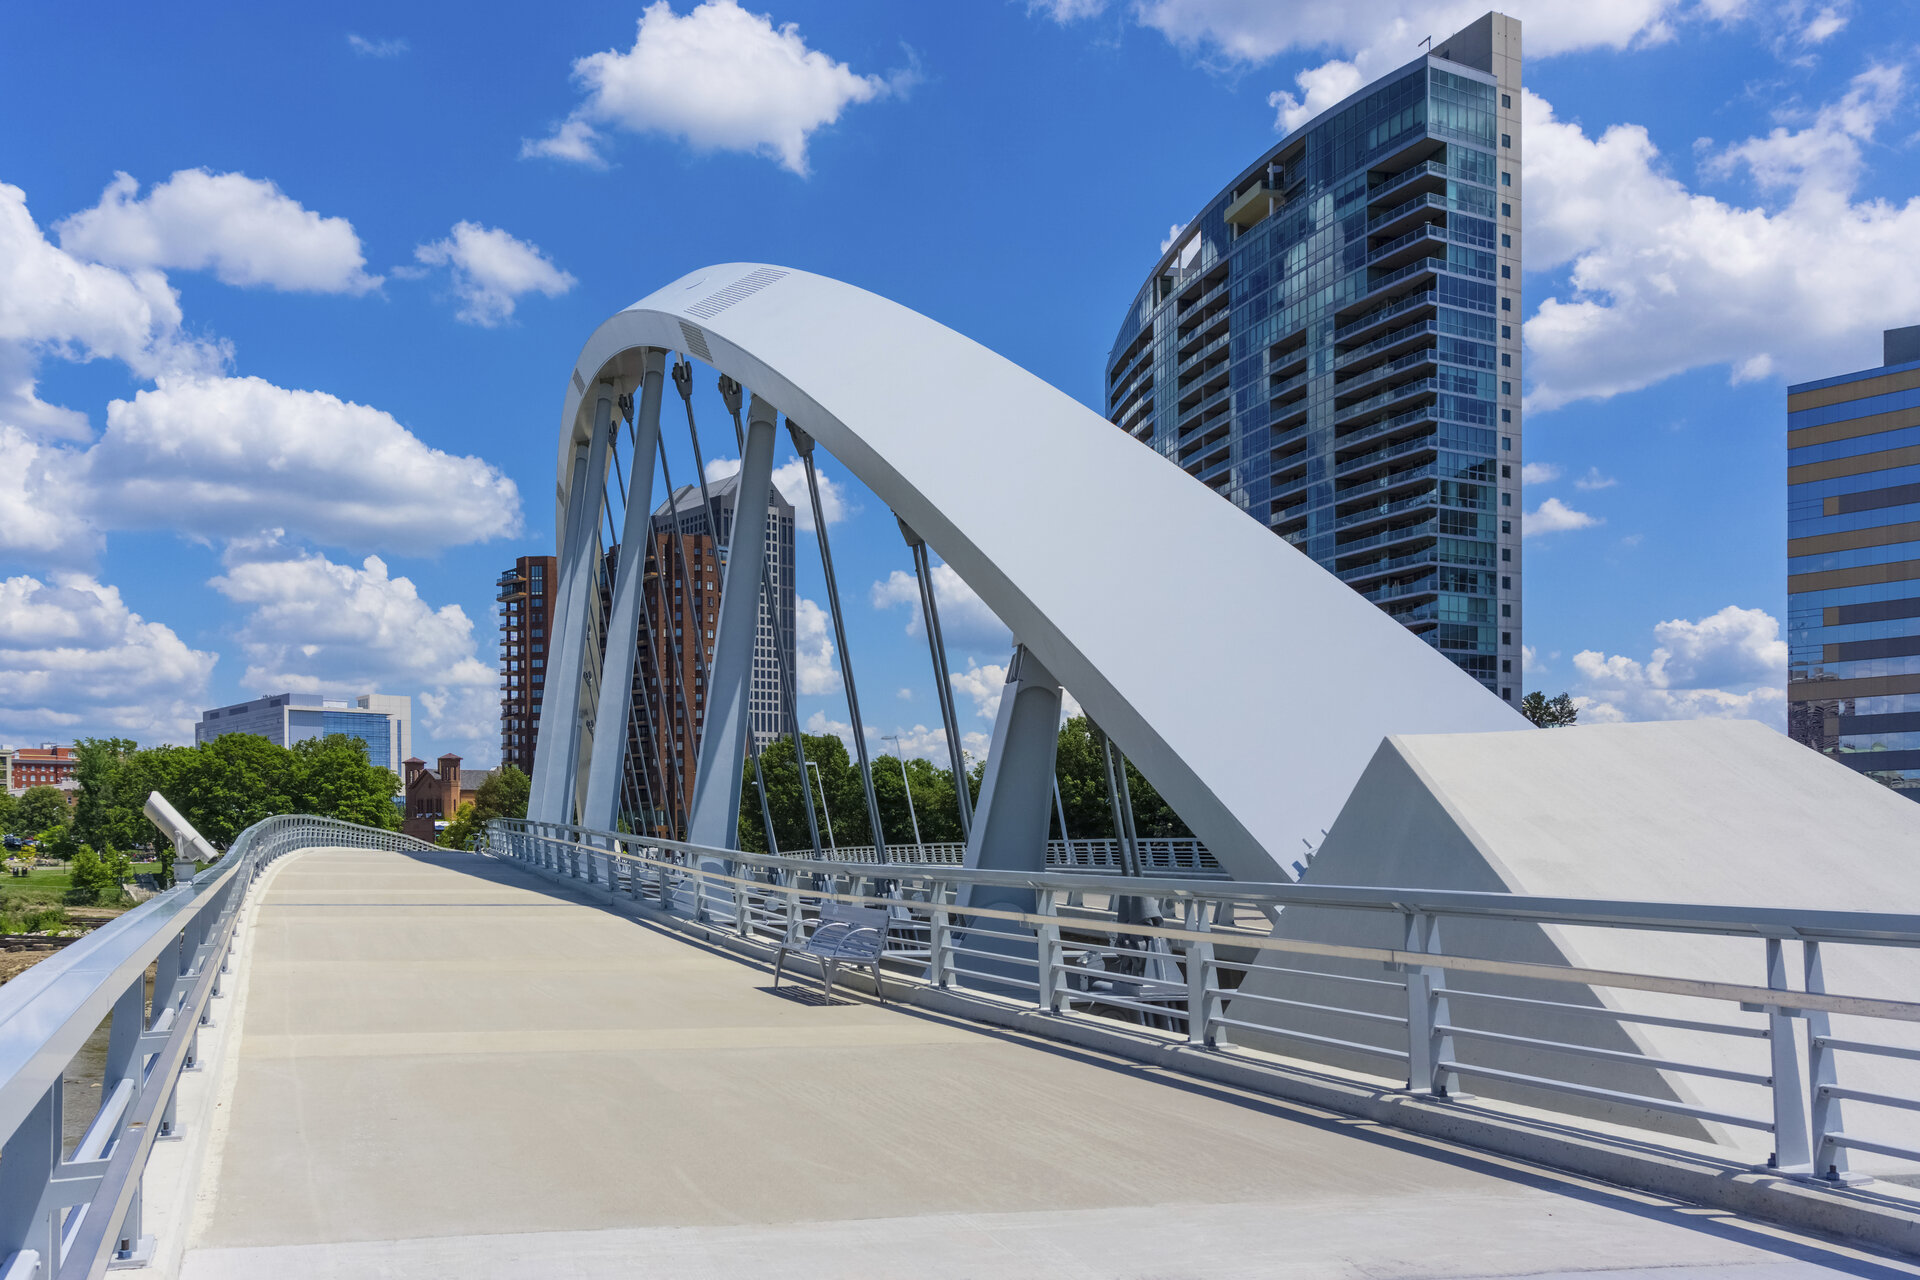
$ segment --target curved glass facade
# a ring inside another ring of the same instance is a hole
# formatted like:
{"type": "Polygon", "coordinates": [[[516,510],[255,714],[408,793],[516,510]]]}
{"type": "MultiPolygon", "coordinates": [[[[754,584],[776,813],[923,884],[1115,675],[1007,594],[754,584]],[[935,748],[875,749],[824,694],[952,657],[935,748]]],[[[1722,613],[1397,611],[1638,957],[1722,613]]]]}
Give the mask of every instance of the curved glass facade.
{"type": "Polygon", "coordinates": [[[1512,703],[1521,698],[1520,432],[1520,23],[1491,13],[1420,59],[1373,83],[1284,139],[1207,204],[1165,254],[1131,306],[1108,357],[1109,418],[1287,539],[1512,703]]]}

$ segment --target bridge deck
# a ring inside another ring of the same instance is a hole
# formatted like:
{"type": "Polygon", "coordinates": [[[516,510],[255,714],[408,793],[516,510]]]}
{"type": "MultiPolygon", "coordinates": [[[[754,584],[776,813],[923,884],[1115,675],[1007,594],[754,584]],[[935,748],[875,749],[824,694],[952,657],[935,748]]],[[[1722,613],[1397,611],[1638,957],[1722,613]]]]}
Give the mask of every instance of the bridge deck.
{"type": "Polygon", "coordinates": [[[487,860],[328,849],[295,856],[272,873],[243,947],[237,1057],[184,1272],[195,1280],[262,1275],[661,1276],[1491,1276],[1669,1268],[1661,1276],[1909,1275],[1914,1271],[1719,1214],[1556,1175],[1337,1116],[1195,1083],[1130,1064],[851,997],[827,1007],[771,991],[768,972],[548,888],[487,860]]]}

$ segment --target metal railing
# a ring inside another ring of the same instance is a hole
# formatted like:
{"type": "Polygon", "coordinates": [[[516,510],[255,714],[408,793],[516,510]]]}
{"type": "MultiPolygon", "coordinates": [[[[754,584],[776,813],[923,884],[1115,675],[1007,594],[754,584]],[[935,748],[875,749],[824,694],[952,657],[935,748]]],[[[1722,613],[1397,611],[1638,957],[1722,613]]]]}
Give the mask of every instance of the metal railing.
{"type": "MultiPolygon", "coordinates": [[[[1142,870],[1145,875],[1190,875],[1205,878],[1222,877],[1226,874],[1201,842],[1192,838],[1165,838],[1143,837],[1134,842],[1142,870]]],[[[1048,840],[1045,859],[1049,868],[1121,874],[1127,866],[1126,852],[1120,839],[1048,840]]],[[[887,846],[887,865],[932,865],[960,867],[963,863],[967,846],[963,842],[913,843],[893,842],[887,846]]],[[[877,862],[874,846],[840,846],[825,853],[833,861],[868,866],[877,862]]]]}
{"type": "Polygon", "coordinates": [[[142,1228],[142,1179],[154,1142],[174,1135],[179,1074],[196,1063],[199,1032],[226,971],[237,912],[260,873],[279,856],[304,848],[345,846],[397,850],[434,849],[424,842],[392,832],[321,818],[278,815],[247,828],[221,856],[156,794],[146,812],[174,841],[182,861],[217,858],[192,878],[130,910],[0,987],[0,1260],[0,1280],[58,1280],[101,1275],[115,1262],[136,1263],[152,1245],[142,1228]],[[105,1020],[109,1036],[98,1111],[72,1154],[63,1156],[64,1075],[105,1020]],[[146,985],[150,966],[154,970],[150,1002],[146,985]]]}
{"type": "Polygon", "coordinates": [[[1832,1014],[1875,1020],[1874,1026],[1920,1022],[1920,1002],[1827,992],[1821,952],[1833,946],[1920,949],[1920,916],[1541,897],[1497,893],[961,870],[957,867],[880,865],[746,854],[559,825],[494,820],[486,833],[486,851],[556,878],[773,944],[804,939],[824,901],[889,907],[888,980],[1011,997],[1045,1014],[1123,1017],[1204,1052],[1239,1054],[1288,1051],[1387,1062],[1414,1093],[1447,1098],[1462,1077],[1491,1093],[1504,1086],[1585,1106],[1756,1130],[1772,1136],[1771,1166],[1796,1176],[1842,1179],[1850,1150],[1920,1163],[1920,1150],[1887,1140],[1884,1129],[1843,1126],[1842,1102],[1874,1114],[1920,1111],[1920,1068],[1894,1092],[1845,1087],[1836,1064],[1838,1054],[1920,1063],[1920,1048],[1832,1033],[1832,1014]],[[1584,968],[1568,964],[1446,950],[1441,924],[1464,932],[1496,925],[1720,937],[1751,948],[1753,982],[1584,968]],[[1284,911],[1352,912],[1389,926],[1398,946],[1372,946],[1283,936],[1284,911]],[[1716,1046],[1695,1060],[1660,1058],[1631,1037],[1642,1027],[1692,1032],[1716,1046]],[[1702,1106],[1661,1081],[1720,1080],[1751,1087],[1751,1107],[1702,1106]],[[1688,999],[1687,1017],[1613,1007],[1602,994],[1622,991],[1688,999]],[[1636,1092],[1593,1082],[1593,1069],[1637,1068],[1656,1087],[1636,1092]],[[1497,1065],[1518,1049],[1565,1071],[1497,1065]],[[1802,948],[1803,984],[1789,982],[1788,946],[1802,948]],[[1793,1028],[1806,1023],[1809,1068],[1803,1077],[1793,1028]],[[1362,1029],[1339,1036],[1308,1028],[1329,1018],[1362,1029]],[[1314,1000],[1287,993],[1287,980],[1313,982],[1314,1000]],[[1585,1026],[1609,1027],[1616,1048],[1585,1026]]]}

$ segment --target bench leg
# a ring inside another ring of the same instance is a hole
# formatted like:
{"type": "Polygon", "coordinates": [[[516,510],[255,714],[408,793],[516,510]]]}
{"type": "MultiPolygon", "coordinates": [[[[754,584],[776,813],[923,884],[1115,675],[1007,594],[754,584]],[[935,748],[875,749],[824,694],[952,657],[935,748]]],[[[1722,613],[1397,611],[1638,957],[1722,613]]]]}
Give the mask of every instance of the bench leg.
{"type": "Polygon", "coordinates": [[[821,962],[823,993],[823,999],[830,1004],[832,999],[831,994],[836,967],[836,961],[824,958],[821,962]]]}
{"type": "Polygon", "coordinates": [[[881,971],[877,958],[872,963],[876,996],[880,1005],[884,1006],[886,1003],[881,971]]]}
{"type": "Polygon", "coordinates": [[[777,991],[787,949],[782,945],[777,951],[776,958],[776,966],[773,981],[773,988],[777,991]]]}

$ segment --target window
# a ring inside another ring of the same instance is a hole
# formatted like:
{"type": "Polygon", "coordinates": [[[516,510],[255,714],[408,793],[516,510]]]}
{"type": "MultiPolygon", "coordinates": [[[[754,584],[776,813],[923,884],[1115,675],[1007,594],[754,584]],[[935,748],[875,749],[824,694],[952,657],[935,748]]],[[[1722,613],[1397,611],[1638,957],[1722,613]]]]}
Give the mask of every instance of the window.
{"type": "Polygon", "coordinates": [[[1513,412],[1509,409],[1501,409],[1501,419],[1503,423],[1510,423],[1512,420],[1511,413],[1513,412]]]}
{"type": "MultiPolygon", "coordinates": [[[[1511,590],[1511,576],[1502,575],[1501,584],[1503,590],[1511,590]]],[[[1510,639],[1503,641],[1503,643],[1511,643],[1510,639]]]]}
{"type": "Polygon", "coordinates": [[[1501,144],[1502,148],[1511,148],[1512,142],[1510,134],[1501,134],[1501,144]]]}
{"type": "Polygon", "coordinates": [[[1512,177],[1511,172],[1503,171],[1501,174],[1501,185],[1509,187],[1512,185],[1511,179],[1512,177]]]}
{"type": "Polygon", "coordinates": [[[1511,548],[1503,548],[1501,552],[1501,558],[1503,562],[1507,562],[1511,560],[1511,548]]]}
{"type": "Polygon", "coordinates": [[[1501,449],[1504,451],[1511,451],[1511,437],[1507,436],[1501,436],[1501,449]]]}
{"type": "Polygon", "coordinates": [[[1510,381],[1503,380],[1501,383],[1501,395],[1512,395],[1512,386],[1510,381]]]}
{"type": "Polygon", "coordinates": [[[1501,279],[1511,279],[1511,269],[1510,265],[1503,264],[1500,268],[1501,279]]]}
{"type": "Polygon", "coordinates": [[[1507,297],[1502,297],[1500,303],[1500,308],[1503,312],[1511,310],[1511,298],[1507,297]]]}
{"type": "Polygon", "coordinates": [[[1501,363],[1502,367],[1511,367],[1511,357],[1510,353],[1503,353],[1501,357],[1501,363]]]}
{"type": "Polygon", "coordinates": [[[1501,233],[1501,247],[1508,248],[1512,247],[1511,235],[1508,233],[1501,233]]]}
{"type": "Polygon", "coordinates": [[[1502,617],[1512,617],[1512,608],[1511,604],[1502,604],[1502,617]]]}
{"type": "Polygon", "coordinates": [[[1501,691],[1501,695],[1504,700],[1512,701],[1512,689],[1509,687],[1503,687],[1501,691]]]}
{"type": "Polygon", "coordinates": [[[1501,475],[1503,479],[1511,479],[1511,466],[1504,463],[1501,467],[1501,475]]]}
{"type": "Polygon", "coordinates": [[[1511,506],[1512,493],[1508,492],[1501,492],[1501,506],[1511,506]]]}
{"type": "Polygon", "coordinates": [[[1512,337],[1511,326],[1503,324],[1500,328],[1500,336],[1504,339],[1509,339],[1512,337]]]}
{"type": "Polygon", "coordinates": [[[1501,665],[1503,673],[1511,673],[1512,665],[1510,659],[1502,659],[1501,665]]]}
{"type": "Polygon", "coordinates": [[[1510,631],[1503,631],[1501,643],[1504,645],[1511,645],[1512,641],[1512,635],[1510,631]]]}
{"type": "Polygon", "coordinates": [[[1501,216],[1506,217],[1512,217],[1512,212],[1510,203],[1503,202],[1500,207],[1501,209],[1501,216]]]}
{"type": "Polygon", "coordinates": [[[1511,95],[1504,93],[1500,95],[1502,108],[1510,109],[1512,105],[1511,95]]]}
{"type": "Polygon", "coordinates": [[[1501,520],[1501,534],[1509,534],[1512,532],[1511,525],[1511,520],[1501,520]]]}

